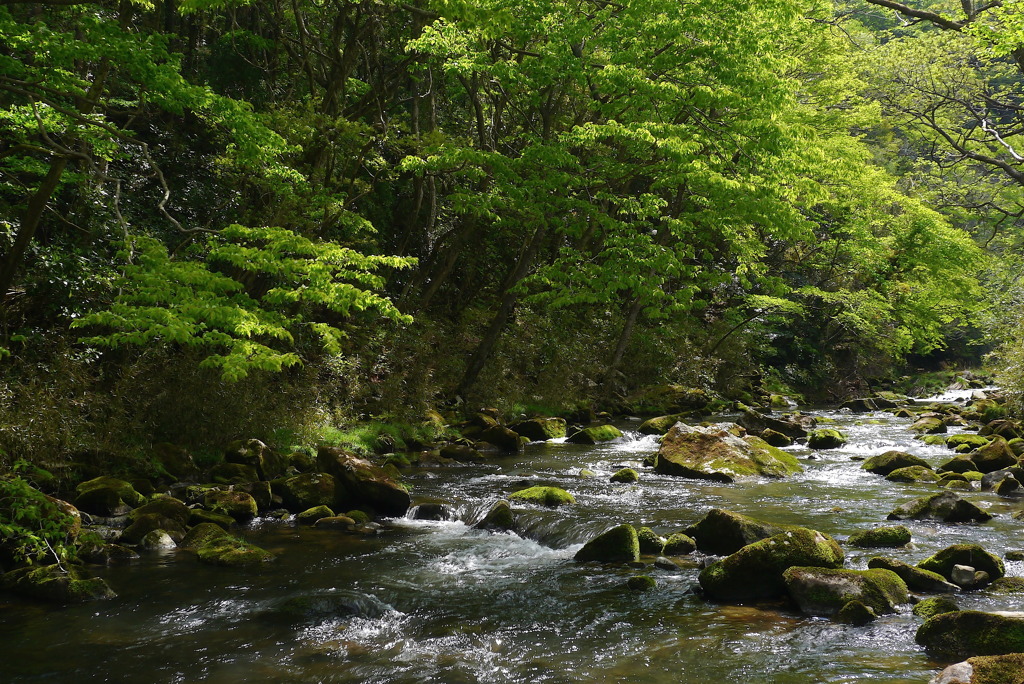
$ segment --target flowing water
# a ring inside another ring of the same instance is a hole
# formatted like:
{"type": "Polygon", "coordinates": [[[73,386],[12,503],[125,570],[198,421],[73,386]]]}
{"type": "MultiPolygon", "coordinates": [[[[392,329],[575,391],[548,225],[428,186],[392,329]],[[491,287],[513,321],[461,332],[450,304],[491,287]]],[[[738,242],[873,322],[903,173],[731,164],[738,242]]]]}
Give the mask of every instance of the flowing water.
{"type": "MultiPolygon", "coordinates": [[[[896,484],[861,470],[857,459],[899,447],[938,465],[952,453],[912,439],[908,420],[881,413],[863,415],[821,410],[816,414],[835,419],[850,440],[845,448],[817,452],[793,446],[806,472],[782,481],[755,479],[728,485],[660,476],[639,466],[657,441],[628,430],[620,440],[591,448],[556,442],[528,445],[525,454],[482,465],[407,470],[417,500],[442,499],[451,505],[450,521],[390,520],[379,537],[357,537],[275,521],[258,521],[243,532],[246,538],[278,554],[276,562],[248,571],[204,566],[185,551],[150,555],[132,564],[99,570],[119,596],[107,601],[57,608],[0,598],[0,682],[372,682],[389,683],[560,682],[707,683],[926,682],[940,666],[913,642],[920,621],[907,610],[860,628],[799,615],[781,605],[733,606],[707,603],[696,594],[697,562],[674,571],[574,563],[572,556],[589,537],[621,522],[650,526],[664,535],[682,529],[715,507],[828,532],[841,541],[851,533],[881,524],[897,504],[936,491],[934,485],[896,484]],[[554,484],[573,493],[578,503],[555,510],[520,511],[521,534],[491,534],[471,528],[493,502],[518,489],[536,484],[554,484]],[[351,608],[290,619],[276,610],[286,598],[330,596],[351,608]],[[641,572],[655,577],[658,586],[643,594],[624,590],[625,579],[641,572]],[[638,485],[611,484],[608,476],[627,464],[642,472],[638,485]]],[[[965,495],[997,516],[983,526],[912,522],[913,545],[883,552],[912,564],[952,543],[971,540],[998,554],[1024,547],[1019,524],[1009,517],[1021,505],[985,491],[965,495]]],[[[1024,599],[978,593],[957,597],[962,607],[989,610],[1024,610],[1024,599]]],[[[846,548],[848,567],[863,568],[876,552],[846,548]]],[[[1007,563],[1008,575],[1024,576],[1024,563],[1007,563]]]]}

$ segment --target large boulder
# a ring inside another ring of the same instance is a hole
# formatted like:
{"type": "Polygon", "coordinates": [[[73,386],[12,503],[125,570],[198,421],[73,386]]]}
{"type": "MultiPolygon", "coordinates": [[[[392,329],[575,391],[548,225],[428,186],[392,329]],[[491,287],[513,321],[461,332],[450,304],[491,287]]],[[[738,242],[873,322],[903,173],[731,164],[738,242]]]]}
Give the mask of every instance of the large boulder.
{"type": "Polygon", "coordinates": [[[804,420],[792,417],[782,419],[773,417],[746,407],[737,423],[752,434],[759,434],[765,430],[770,429],[794,439],[807,437],[809,429],[814,427],[815,423],[814,419],[804,420]]]}
{"type": "Polygon", "coordinates": [[[947,432],[947,427],[941,416],[934,414],[924,414],[910,426],[911,430],[919,434],[941,434],[947,432]]]}
{"type": "Polygon", "coordinates": [[[849,545],[864,548],[894,548],[904,546],[910,542],[912,537],[911,532],[908,528],[902,525],[895,526],[885,526],[857,532],[851,535],[848,540],[849,545]]]}
{"type": "Polygon", "coordinates": [[[509,531],[514,529],[515,525],[514,515],[508,501],[500,500],[493,504],[484,517],[472,527],[478,529],[482,529],[492,531],[509,531]]]}
{"type": "Polygon", "coordinates": [[[913,519],[936,520],[946,522],[984,522],[990,520],[992,516],[975,505],[961,498],[951,490],[920,498],[900,505],[888,515],[888,520],[902,520],[913,519]]]}
{"type": "Polygon", "coordinates": [[[896,470],[913,466],[920,466],[930,468],[929,464],[920,458],[905,452],[892,450],[868,458],[862,463],[861,468],[872,473],[885,476],[896,470]]]}
{"type": "Polygon", "coordinates": [[[1022,684],[1024,680],[1024,652],[1003,655],[991,656],[977,656],[953,665],[946,668],[932,679],[928,684],[1022,684]]]}
{"type": "Polygon", "coordinates": [[[959,587],[949,582],[940,574],[911,565],[895,559],[884,557],[873,557],[868,562],[869,569],[883,569],[891,571],[898,575],[912,591],[927,593],[954,593],[959,591],[959,587]]]}
{"type": "Polygon", "coordinates": [[[975,434],[967,433],[948,435],[945,443],[947,447],[954,450],[962,446],[967,446],[972,450],[980,448],[987,445],[991,440],[987,437],[975,434]]]}
{"type": "Polygon", "coordinates": [[[566,437],[566,421],[562,418],[541,418],[537,417],[513,424],[509,427],[518,434],[532,441],[544,441],[566,437]]]}
{"type": "Polygon", "coordinates": [[[731,483],[737,477],[757,475],[780,478],[803,470],[793,455],[777,448],[754,436],[738,437],[733,432],[734,426],[724,423],[703,427],[689,426],[678,423],[663,438],[657,455],[655,470],[663,474],[731,483]]]}
{"type": "Polygon", "coordinates": [[[385,471],[352,453],[336,447],[320,447],[317,458],[320,470],[332,475],[339,487],[343,489],[357,505],[362,504],[369,506],[385,515],[396,516],[404,515],[412,502],[408,491],[385,471]]]}
{"type": "Polygon", "coordinates": [[[978,471],[985,473],[1013,467],[1018,465],[1018,459],[1008,445],[1007,441],[1001,437],[994,437],[991,442],[975,450],[969,454],[969,458],[976,464],[978,471]]]}
{"type": "Polygon", "coordinates": [[[257,439],[237,440],[229,444],[225,452],[225,462],[250,466],[256,470],[259,480],[271,480],[283,475],[288,461],[263,442],[257,439]]]}
{"type": "Polygon", "coordinates": [[[908,587],[897,574],[885,569],[851,570],[846,569],[794,566],[784,571],[783,578],[788,592],[804,614],[830,616],[836,614],[851,601],[858,601],[870,608],[876,615],[895,612],[897,607],[909,602],[908,587]]]}
{"type": "Polygon", "coordinates": [[[79,509],[88,513],[105,517],[124,515],[132,509],[145,503],[145,498],[128,482],[120,479],[107,476],[102,476],[80,483],[76,488],[77,496],[73,504],[79,509]]]}
{"type": "Polygon", "coordinates": [[[586,543],[575,555],[575,560],[582,562],[590,561],[609,562],[633,562],[639,560],[639,540],[635,529],[630,524],[621,524],[595,537],[586,543]]]}
{"type": "Polygon", "coordinates": [[[518,433],[507,427],[496,425],[484,430],[477,435],[476,439],[490,445],[499,451],[510,453],[521,453],[524,449],[524,442],[518,433]]]}
{"type": "Polygon", "coordinates": [[[189,524],[190,510],[182,501],[174,497],[164,496],[153,500],[129,512],[128,519],[133,522],[145,515],[155,514],[176,522],[178,526],[184,528],[189,524]]]}
{"type": "Polygon", "coordinates": [[[602,425],[600,426],[590,427],[579,430],[571,434],[567,438],[567,442],[576,444],[593,445],[603,442],[610,441],[623,436],[623,433],[617,428],[611,425],[602,425]]]}
{"type": "Polygon", "coordinates": [[[78,566],[45,565],[47,566],[31,566],[15,570],[0,576],[0,588],[15,594],[39,600],[56,603],[76,603],[113,597],[115,594],[103,579],[94,577],[78,566]]]}
{"type": "Polygon", "coordinates": [[[789,567],[802,566],[837,568],[842,566],[844,557],[839,545],[830,537],[817,531],[804,528],[796,528],[746,546],[731,555],[708,566],[701,571],[698,578],[701,586],[708,597],[719,601],[734,602],[771,598],[784,595],[787,589],[782,575],[789,567]]]}
{"type": "Polygon", "coordinates": [[[807,446],[812,449],[824,450],[829,449],[834,449],[842,447],[847,441],[845,435],[838,430],[830,428],[819,428],[809,432],[808,437],[807,446]]]}
{"type": "Polygon", "coordinates": [[[783,532],[793,527],[770,523],[737,513],[721,509],[711,509],[704,517],[684,530],[685,534],[695,539],[697,549],[705,553],[716,555],[730,555],[747,545],[783,532]]]}
{"type": "Polygon", "coordinates": [[[952,576],[954,566],[959,565],[972,567],[976,570],[986,572],[992,580],[1005,576],[1005,567],[1003,561],[997,556],[987,551],[982,547],[976,544],[952,544],[918,563],[919,568],[937,573],[950,580],[952,576]]]}
{"type": "Polygon", "coordinates": [[[940,476],[928,466],[915,465],[895,470],[885,476],[888,481],[906,483],[932,483],[940,481],[940,476]]]}
{"type": "Polygon", "coordinates": [[[1024,613],[989,613],[977,611],[958,611],[936,615],[926,620],[917,631],[914,639],[931,654],[945,658],[964,658],[981,655],[1000,655],[1024,652],[1024,613]]]}
{"type": "Polygon", "coordinates": [[[295,476],[274,480],[271,484],[274,494],[280,496],[283,504],[289,511],[297,512],[321,505],[335,507],[336,485],[334,477],[326,473],[304,473],[295,476]]]}
{"type": "Polygon", "coordinates": [[[249,494],[241,491],[223,490],[210,490],[205,494],[204,505],[208,510],[230,516],[237,522],[244,523],[253,519],[258,514],[258,507],[254,498],[249,494]]]}

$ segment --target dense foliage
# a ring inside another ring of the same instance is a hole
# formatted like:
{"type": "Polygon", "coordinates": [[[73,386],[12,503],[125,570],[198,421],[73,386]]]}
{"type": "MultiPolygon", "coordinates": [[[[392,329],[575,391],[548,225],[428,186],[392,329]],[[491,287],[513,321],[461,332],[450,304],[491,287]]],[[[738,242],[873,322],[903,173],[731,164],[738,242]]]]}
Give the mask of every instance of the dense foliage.
{"type": "Polygon", "coordinates": [[[1018,152],[1023,28],[1017,5],[865,0],[639,1],[478,0],[234,2],[224,0],[31,2],[4,0],[0,5],[0,354],[7,355],[0,419],[1,446],[18,456],[43,443],[60,453],[130,448],[156,439],[203,442],[212,427],[230,438],[256,431],[317,429],[362,414],[415,414],[441,401],[499,402],[506,408],[589,400],[611,404],[642,386],[675,382],[748,398],[765,376],[834,399],[899,374],[904,361],[978,360],[985,348],[1016,336],[1024,158],[1018,152]],[[67,429],[44,425],[37,417],[60,413],[67,429]],[[17,386],[47,388],[27,398],[17,386]]]}

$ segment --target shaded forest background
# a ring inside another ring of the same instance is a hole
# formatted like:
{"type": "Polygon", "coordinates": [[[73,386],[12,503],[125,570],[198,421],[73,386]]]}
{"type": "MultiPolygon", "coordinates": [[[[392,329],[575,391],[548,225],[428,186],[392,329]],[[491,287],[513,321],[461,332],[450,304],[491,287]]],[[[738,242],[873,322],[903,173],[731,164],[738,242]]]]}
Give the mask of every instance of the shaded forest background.
{"type": "Polygon", "coordinates": [[[713,4],[704,0],[353,1],[349,0],[0,1],[0,446],[4,459],[57,459],[83,453],[129,455],[159,441],[212,450],[237,437],[307,444],[358,420],[420,420],[426,409],[493,406],[509,414],[621,408],[646,389],[672,383],[751,403],[770,390],[827,402],[894,385],[909,374],[990,363],[1012,394],[1023,391],[1020,267],[1024,210],[1024,14],[1015,3],[770,0],[713,4]]]}

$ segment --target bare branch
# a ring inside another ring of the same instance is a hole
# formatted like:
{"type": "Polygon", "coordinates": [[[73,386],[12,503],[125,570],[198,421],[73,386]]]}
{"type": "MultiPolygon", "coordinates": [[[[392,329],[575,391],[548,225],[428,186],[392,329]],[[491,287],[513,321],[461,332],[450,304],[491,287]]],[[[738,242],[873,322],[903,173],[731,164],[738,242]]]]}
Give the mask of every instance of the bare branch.
{"type": "Polygon", "coordinates": [[[899,14],[919,20],[924,20],[945,29],[958,31],[964,28],[967,22],[958,22],[947,18],[933,12],[923,10],[919,10],[893,0],[866,0],[871,4],[896,10],[899,14]]]}

